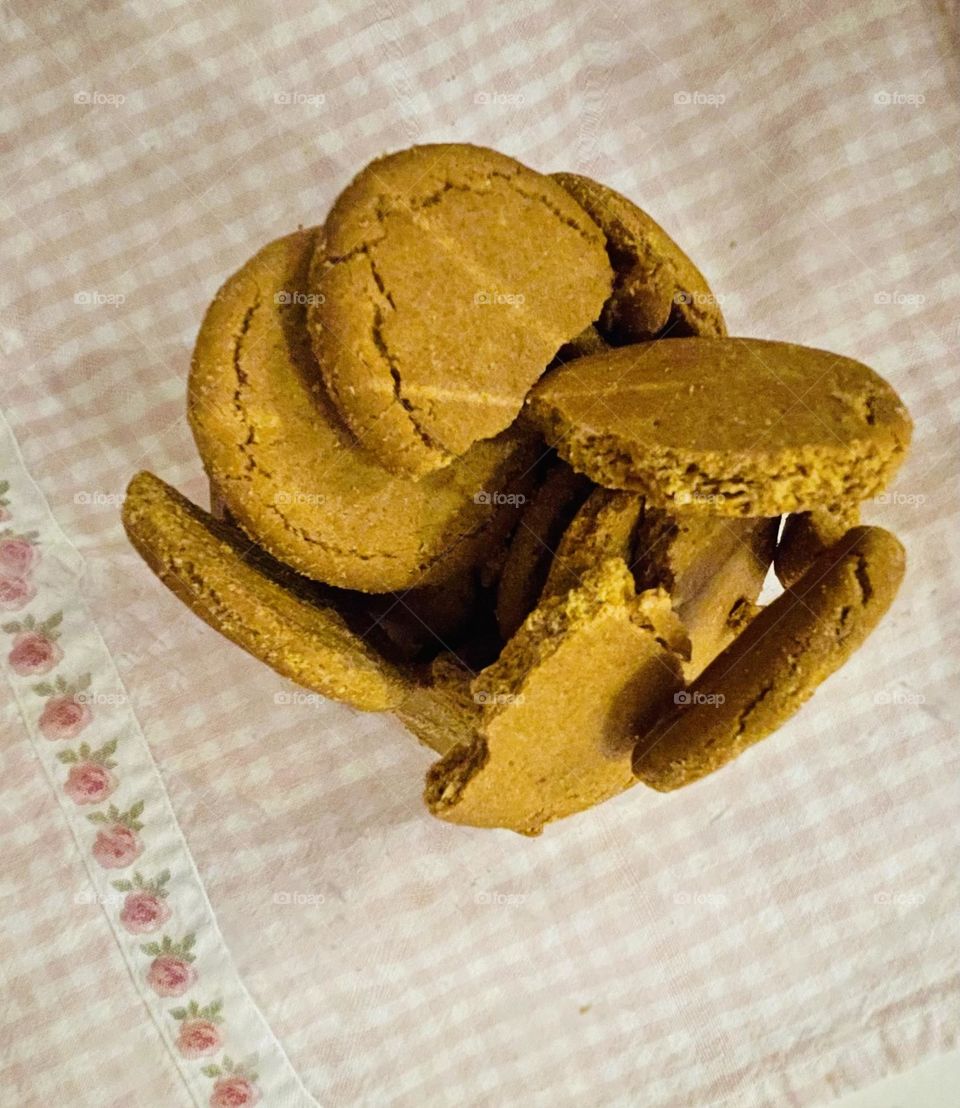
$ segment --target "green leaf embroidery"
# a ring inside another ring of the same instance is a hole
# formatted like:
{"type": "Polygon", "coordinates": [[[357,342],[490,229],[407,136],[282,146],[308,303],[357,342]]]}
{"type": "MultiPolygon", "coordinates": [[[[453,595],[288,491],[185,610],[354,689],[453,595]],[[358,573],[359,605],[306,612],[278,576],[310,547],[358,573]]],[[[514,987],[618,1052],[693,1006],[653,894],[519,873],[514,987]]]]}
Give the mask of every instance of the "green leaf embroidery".
{"type": "Polygon", "coordinates": [[[222,1070],[216,1063],[202,1067],[201,1072],[206,1076],[210,1078],[216,1078],[222,1076],[222,1070]]]}

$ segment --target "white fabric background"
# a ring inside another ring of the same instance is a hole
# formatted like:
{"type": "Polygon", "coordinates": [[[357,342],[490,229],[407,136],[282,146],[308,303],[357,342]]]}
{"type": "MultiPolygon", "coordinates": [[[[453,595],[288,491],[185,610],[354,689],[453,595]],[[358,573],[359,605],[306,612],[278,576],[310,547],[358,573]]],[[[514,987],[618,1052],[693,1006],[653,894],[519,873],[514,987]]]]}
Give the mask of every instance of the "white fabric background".
{"type": "MultiPolygon", "coordinates": [[[[81,592],[115,657],[242,976],[313,1096],[327,1105],[812,1105],[956,1044],[959,964],[956,699],[959,575],[949,541],[956,535],[957,299],[957,8],[948,2],[858,4],[550,2],[471,4],[38,3],[16,0],[3,5],[2,314],[3,402],[31,472],[87,566],[81,592]],[[712,279],[733,332],[831,347],[872,364],[899,388],[917,422],[914,451],[887,500],[865,512],[903,537],[911,560],[905,589],[870,643],[780,734],[719,775],[671,797],[637,789],[534,840],[449,827],[426,816],[418,798],[429,757],[392,722],[334,705],[275,704],[290,686],[193,619],[150,575],[123,540],[114,500],[134,470],[147,466],[204,504],[206,488],[182,413],[190,347],[205,304],[223,279],[264,241],[321,217],[360,165],[385,149],[436,140],[492,144],[540,169],[588,172],[634,197],[672,232],[712,279]],[[318,903],[278,905],[278,892],[318,903]]],[[[10,989],[2,1063],[23,1104],[185,1104],[186,1095],[134,992],[102,915],[63,898],[85,880],[78,855],[11,702],[4,703],[0,768],[4,785],[0,888],[17,929],[3,969],[10,989]]]]}

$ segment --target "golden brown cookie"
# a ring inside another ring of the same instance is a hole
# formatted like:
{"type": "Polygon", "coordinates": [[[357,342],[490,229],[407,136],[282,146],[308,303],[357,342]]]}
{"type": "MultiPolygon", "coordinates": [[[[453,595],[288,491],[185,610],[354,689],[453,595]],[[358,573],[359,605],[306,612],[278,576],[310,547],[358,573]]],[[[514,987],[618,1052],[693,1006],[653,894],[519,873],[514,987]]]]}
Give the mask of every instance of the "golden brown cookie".
{"type": "Polygon", "coordinates": [[[556,460],[539,488],[525,507],[511,541],[508,556],[499,580],[496,604],[497,622],[504,641],[511,637],[538,601],[557,546],[572,517],[587,496],[592,486],[589,480],[571,469],[566,463],[556,460]]]}
{"type": "Polygon", "coordinates": [[[309,319],[317,359],[330,399],[365,447],[390,469],[422,476],[451,463],[477,442],[495,437],[514,421],[528,392],[559,348],[596,319],[610,291],[612,276],[600,230],[558,183],[493,150],[461,144],[416,146],[378,159],[362,170],[335,202],[326,222],[326,245],[313,270],[309,319]]]}
{"type": "Polygon", "coordinates": [[[826,351],[758,339],[720,338],[648,342],[577,360],[555,370],[531,392],[529,414],[561,456],[598,484],[641,493],[651,504],[723,515],[768,516],[823,507],[834,509],[875,495],[887,484],[906,454],[911,432],[910,417],[893,388],[864,364],[826,351]]]}
{"type": "Polygon", "coordinates": [[[559,349],[549,369],[571,360],[603,352],[609,349],[609,345],[594,325],[590,325],[582,332],[559,349]]]}
{"type": "Polygon", "coordinates": [[[785,588],[795,584],[814,560],[824,551],[840,539],[847,530],[860,523],[859,505],[854,504],[836,513],[822,509],[789,515],[785,521],[775,554],[775,573],[785,588]]]}
{"type": "Polygon", "coordinates": [[[143,472],[131,479],[123,509],[123,523],[131,542],[161,581],[210,626],[279,673],[320,694],[374,712],[400,704],[410,691],[408,678],[351,630],[343,616],[330,605],[317,604],[310,581],[298,584],[295,575],[267,563],[242,533],[210,516],[153,475],[143,472]]]}
{"type": "Polygon", "coordinates": [[[880,528],[860,527],[850,530],[839,542],[818,557],[798,582],[765,608],[682,696],[682,703],[637,740],[633,768],[639,780],[663,792],[691,783],[716,770],[771,733],[797,711],[823,681],[859,647],[880,620],[895,596],[904,572],[904,551],[896,537],[880,528]]]}
{"type": "Polygon", "coordinates": [[[618,344],[646,341],[662,333],[671,337],[716,337],[726,335],[726,326],[718,301],[700,271],[670,236],[648,215],[625,197],[606,186],[589,178],[569,173],[557,173],[552,175],[570,194],[601,228],[606,236],[608,252],[616,274],[613,291],[601,318],[600,328],[605,336],[618,344]]]}
{"type": "Polygon", "coordinates": [[[690,682],[734,639],[757,612],[756,603],[774,555],[779,519],[726,517],[698,513],[670,511],[647,507],[633,537],[633,567],[639,590],[660,585],[666,589],[691,641],[691,656],[684,666],[685,679],[690,682]]]}
{"type": "Polygon", "coordinates": [[[662,589],[636,595],[630,572],[622,562],[612,558],[589,575],[581,587],[539,605],[505,647],[498,661],[477,677],[472,690],[482,710],[475,739],[452,748],[428,773],[424,799],[433,813],[444,820],[479,827],[503,827],[533,836],[547,823],[586,809],[622,791],[634,782],[630,761],[634,730],[681,687],[680,660],[673,647],[686,648],[685,636],[662,589]]]}
{"type": "Polygon", "coordinates": [[[304,575],[344,588],[384,593],[447,579],[461,566],[466,572],[509,532],[516,511],[508,500],[527,489],[527,474],[539,448],[533,436],[517,428],[475,446],[460,461],[419,482],[388,472],[360,446],[340,422],[323,393],[305,325],[308,266],[319,231],[307,229],[270,243],[228,280],[207,311],[197,342],[190,378],[189,417],[201,457],[232,518],[269,553],[304,575]]]}

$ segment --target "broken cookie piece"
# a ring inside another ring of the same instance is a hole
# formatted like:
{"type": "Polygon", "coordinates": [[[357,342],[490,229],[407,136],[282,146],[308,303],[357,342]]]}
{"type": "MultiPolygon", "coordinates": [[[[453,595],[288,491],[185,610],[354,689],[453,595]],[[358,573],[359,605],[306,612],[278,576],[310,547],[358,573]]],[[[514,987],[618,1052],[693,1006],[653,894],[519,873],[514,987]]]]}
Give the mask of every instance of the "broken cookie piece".
{"type": "Polygon", "coordinates": [[[622,561],[612,558],[594,569],[579,587],[540,604],[505,647],[500,658],[474,681],[473,694],[482,709],[475,739],[456,747],[429,770],[424,797],[431,811],[444,820],[473,826],[507,828],[529,835],[538,834],[546,823],[579,812],[619,793],[633,783],[630,758],[638,721],[651,719],[682,688],[682,656],[689,644],[664,590],[650,590],[637,596],[630,571],[622,561]]]}
{"type": "Polygon", "coordinates": [[[812,562],[822,553],[840,539],[847,530],[860,523],[859,504],[854,504],[835,512],[822,509],[788,515],[775,552],[775,572],[783,587],[789,587],[797,582],[812,562]]]}

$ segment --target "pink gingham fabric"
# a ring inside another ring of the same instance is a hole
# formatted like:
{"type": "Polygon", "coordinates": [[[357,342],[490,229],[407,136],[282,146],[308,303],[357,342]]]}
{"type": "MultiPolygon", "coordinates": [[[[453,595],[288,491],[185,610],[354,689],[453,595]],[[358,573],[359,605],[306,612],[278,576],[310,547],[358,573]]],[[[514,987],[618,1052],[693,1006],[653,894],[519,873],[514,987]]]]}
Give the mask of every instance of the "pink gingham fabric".
{"type": "Polygon", "coordinates": [[[39,559],[5,623],[63,615],[49,630],[64,657],[34,682],[9,661],[19,629],[2,633],[0,888],[5,922],[0,1077],[4,1104],[213,1105],[221,1052],[184,1063],[175,1020],[143,983],[151,953],[130,951],[91,851],[99,823],[79,820],[58,754],[81,740],[44,737],[34,684],[71,678],[69,644],[95,658],[90,688],[123,690],[121,701],[93,705],[118,735],[116,808],[144,799],[144,856],[171,870],[169,902],[191,919],[199,978],[229,998],[221,1028],[241,1044],[232,1062],[257,1054],[255,1094],[263,1105],[644,1105],[661,1108],[816,1105],[958,1045],[960,917],[956,710],[960,573],[955,564],[957,379],[957,9],[951,2],[854,4],[542,2],[470,4],[10,3],[3,6],[0,321],[3,408],[20,452],[3,433],[0,480],[9,483],[0,531],[34,533],[39,559]],[[205,627],[158,584],[123,539],[116,506],[129,475],[148,467],[203,504],[207,490],[184,418],[185,376],[199,317],[221,281],[266,240],[321,218],[358,167],[385,150],[432,140],[491,144],[539,169],[586,172],[632,196],[671,231],[710,277],[733,332],[832,348],[872,364],[898,387],[916,419],[914,451],[893,488],[864,515],[897,531],[909,549],[908,581],[870,643],[778,735],[714,777],[671,796],[638,788],[533,840],[443,825],[424,813],[419,792],[430,757],[391,720],[308,698],[205,627]]]}

